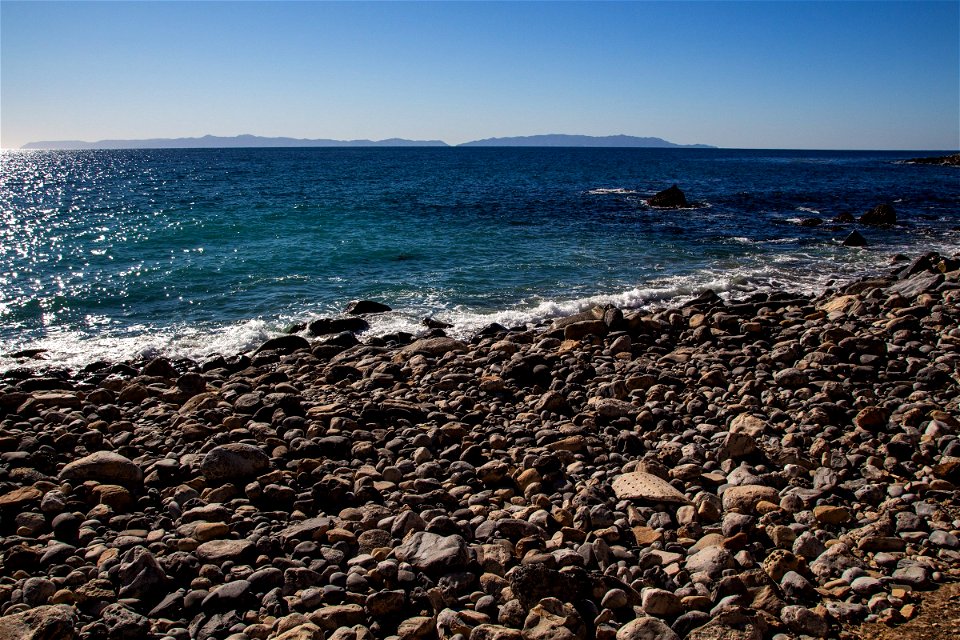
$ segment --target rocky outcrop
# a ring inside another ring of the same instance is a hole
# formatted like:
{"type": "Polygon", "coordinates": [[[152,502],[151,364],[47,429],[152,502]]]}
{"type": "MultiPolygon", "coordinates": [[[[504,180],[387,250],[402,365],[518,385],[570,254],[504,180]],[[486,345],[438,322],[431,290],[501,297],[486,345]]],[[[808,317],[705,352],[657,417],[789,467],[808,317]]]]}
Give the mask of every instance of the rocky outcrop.
{"type": "Polygon", "coordinates": [[[859,219],[860,224],[875,225],[894,225],[897,221],[896,213],[893,207],[886,203],[878,205],[869,211],[863,214],[859,219]]]}
{"type": "Polygon", "coordinates": [[[684,192],[675,184],[670,187],[657,193],[648,200],[648,204],[653,207],[662,208],[684,208],[689,206],[684,192]]]}

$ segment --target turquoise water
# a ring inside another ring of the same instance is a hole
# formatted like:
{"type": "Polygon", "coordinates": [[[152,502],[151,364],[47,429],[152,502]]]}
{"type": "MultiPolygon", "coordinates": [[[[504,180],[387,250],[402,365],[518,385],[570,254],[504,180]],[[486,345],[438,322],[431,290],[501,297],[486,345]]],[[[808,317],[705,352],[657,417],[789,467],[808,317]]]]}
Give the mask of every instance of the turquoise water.
{"type": "Polygon", "coordinates": [[[417,329],[427,314],[456,325],[452,331],[463,336],[492,321],[521,325],[607,301],[624,306],[648,306],[689,295],[707,286],[726,293],[781,286],[812,290],[833,279],[884,267],[894,252],[960,251],[960,172],[953,168],[895,164],[895,160],[924,153],[744,151],[685,149],[266,149],[3,152],[0,194],[0,369],[18,364],[6,355],[25,348],[47,348],[45,363],[76,367],[97,359],[124,359],[161,354],[195,357],[246,350],[291,323],[337,312],[352,298],[383,300],[396,310],[375,320],[372,333],[417,329]],[[860,229],[872,245],[860,251],[839,246],[850,227],[836,228],[828,221],[842,211],[858,215],[885,200],[895,205],[901,224],[891,229],[860,229]],[[676,182],[697,206],[676,212],[650,209],[643,200],[676,182]],[[799,226],[800,218],[823,218],[820,227],[799,226]]]}

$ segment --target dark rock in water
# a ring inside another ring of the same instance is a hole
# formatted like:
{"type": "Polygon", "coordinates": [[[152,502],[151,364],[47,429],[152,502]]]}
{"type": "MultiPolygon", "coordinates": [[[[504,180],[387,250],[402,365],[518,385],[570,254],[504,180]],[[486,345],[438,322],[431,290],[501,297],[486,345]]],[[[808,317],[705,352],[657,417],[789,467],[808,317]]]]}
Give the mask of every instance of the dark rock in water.
{"type": "Polygon", "coordinates": [[[510,330],[501,324],[497,323],[492,323],[487,325],[478,331],[475,335],[481,337],[485,337],[503,334],[508,332],[510,330]]]}
{"type": "Polygon", "coordinates": [[[393,309],[389,306],[375,301],[365,300],[358,300],[348,304],[343,313],[351,315],[361,315],[388,312],[393,309]]]}
{"type": "Polygon", "coordinates": [[[866,240],[858,231],[854,230],[847,237],[843,242],[843,246],[856,247],[862,247],[868,244],[866,240]]]}
{"type": "Polygon", "coordinates": [[[288,326],[283,330],[283,334],[296,334],[301,332],[307,329],[307,322],[299,322],[288,326]]]}
{"type": "Polygon", "coordinates": [[[818,218],[803,218],[799,223],[800,226],[805,227],[815,227],[819,226],[824,222],[818,218]]]}
{"type": "Polygon", "coordinates": [[[427,317],[422,319],[422,324],[427,327],[431,329],[443,329],[450,328],[454,325],[441,321],[437,320],[431,317],[427,317]]]}
{"type": "Polygon", "coordinates": [[[680,208],[689,206],[684,193],[676,184],[667,189],[659,192],[647,201],[650,206],[662,208],[680,208]]]}
{"type": "Polygon", "coordinates": [[[38,348],[34,348],[32,349],[27,349],[21,350],[8,354],[8,357],[12,358],[21,359],[26,358],[33,359],[48,351],[46,349],[38,348]]]}
{"type": "Polygon", "coordinates": [[[309,330],[313,335],[320,336],[340,333],[346,331],[353,333],[358,333],[369,329],[369,324],[364,319],[357,317],[351,317],[347,318],[320,318],[309,323],[309,330]]]}
{"type": "Polygon", "coordinates": [[[936,252],[928,252],[910,261],[910,264],[898,271],[896,275],[901,279],[905,279],[919,273],[928,272],[935,272],[939,271],[937,265],[940,259],[940,255],[936,252]]]}
{"type": "Polygon", "coordinates": [[[309,349],[310,345],[308,341],[302,337],[294,335],[283,335],[268,340],[258,347],[255,353],[260,353],[266,351],[274,351],[280,354],[286,354],[294,352],[301,349],[309,349]]]}
{"type": "Polygon", "coordinates": [[[878,205],[868,212],[864,214],[859,218],[859,222],[863,224],[874,225],[891,225],[897,222],[895,210],[891,205],[884,203],[878,205]]]}
{"type": "Polygon", "coordinates": [[[681,308],[723,305],[723,301],[717,293],[711,289],[706,289],[695,298],[683,304],[681,308]]]}
{"type": "Polygon", "coordinates": [[[833,218],[833,222],[840,223],[853,223],[855,220],[854,216],[848,212],[844,212],[839,214],[833,218]]]}
{"type": "Polygon", "coordinates": [[[953,155],[934,157],[915,158],[897,162],[901,164],[923,164],[941,166],[960,166],[960,154],[953,154],[953,155]]]}

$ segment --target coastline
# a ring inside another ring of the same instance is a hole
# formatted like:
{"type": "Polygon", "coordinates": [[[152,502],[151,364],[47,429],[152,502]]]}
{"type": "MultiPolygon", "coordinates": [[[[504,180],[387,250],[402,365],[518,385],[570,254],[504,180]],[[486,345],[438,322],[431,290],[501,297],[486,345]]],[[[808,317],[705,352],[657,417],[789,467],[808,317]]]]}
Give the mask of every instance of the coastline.
{"type": "Polygon", "coordinates": [[[674,308],[634,311],[602,306],[534,328],[489,327],[467,341],[442,334],[380,336],[361,343],[348,331],[315,343],[295,334],[272,339],[250,355],[219,357],[202,364],[161,359],[138,363],[111,363],[67,376],[7,370],[0,393],[0,520],[4,559],[0,585],[0,624],[61,625],[66,638],[105,637],[124,625],[140,638],[336,638],[527,637],[715,637],[731,629],[764,638],[783,631],[827,638],[860,621],[902,622],[916,613],[917,593],[960,578],[960,404],[960,274],[954,257],[925,256],[897,265],[898,275],[857,280],[818,295],[766,292],[727,302],[707,293],[674,308]]]}

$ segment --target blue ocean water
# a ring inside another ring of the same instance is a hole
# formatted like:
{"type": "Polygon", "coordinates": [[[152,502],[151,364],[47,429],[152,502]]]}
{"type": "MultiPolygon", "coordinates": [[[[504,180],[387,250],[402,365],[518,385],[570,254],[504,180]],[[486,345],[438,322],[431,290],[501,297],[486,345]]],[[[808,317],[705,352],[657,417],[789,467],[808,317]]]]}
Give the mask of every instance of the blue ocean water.
{"type": "Polygon", "coordinates": [[[126,359],[159,354],[194,357],[243,351],[294,322],[339,312],[352,298],[386,301],[395,311],[376,318],[371,332],[417,331],[425,315],[449,322],[463,336],[494,320],[509,325],[532,322],[606,302],[633,307],[657,305],[710,288],[727,293],[777,287],[814,291],[832,280],[886,268],[893,253],[960,252],[960,173],[955,168],[897,164],[896,160],[930,154],[919,152],[753,151],[705,149],[435,148],[360,149],[330,148],[3,152],[0,176],[0,370],[19,364],[9,354],[26,348],[46,348],[44,363],[75,367],[99,359],[126,359]],[[830,219],[843,212],[859,215],[882,201],[894,204],[900,224],[890,229],[860,228],[871,246],[852,250],[839,244],[854,225],[834,226],[830,219]],[[648,208],[644,199],[676,182],[696,205],[686,210],[648,208]],[[803,218],[822,218],[820,227],[800,226],[803,218]]]}

